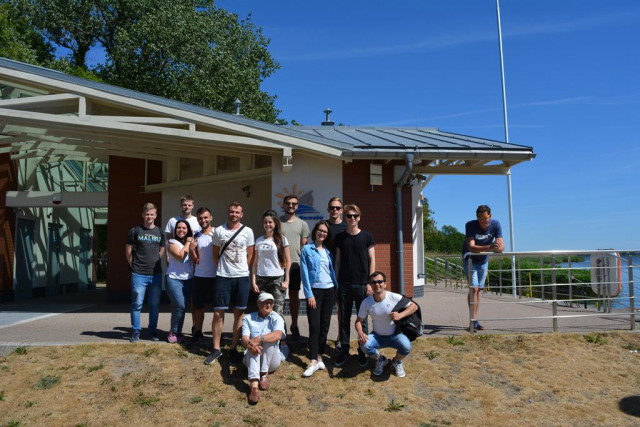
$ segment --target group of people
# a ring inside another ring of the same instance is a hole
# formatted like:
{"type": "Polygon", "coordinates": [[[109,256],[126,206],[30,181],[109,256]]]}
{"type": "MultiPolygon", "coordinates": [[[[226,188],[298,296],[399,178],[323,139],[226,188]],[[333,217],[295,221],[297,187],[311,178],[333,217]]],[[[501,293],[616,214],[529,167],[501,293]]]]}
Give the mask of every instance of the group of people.
{"type": "MultiPolygon", "coordinates": [[[[335,366],[344,366],[350,355],[351,314],[354,304],[357,314],[355,325],[359,345],[357,351],[359,364],[364,367],[374,359],[373,375],[381,375],[388,364],[398,377],[405,377],[402,360],[411,352],[410,340],[396,329],[396,322],[416,311],[418,305],[409,301],[403,310],[393,311],[402,296],[388,291],[386,274],[376,270],[375,243],[372,234],[359,228],[362,212],[355,204],[344,205],[338,197],[330,198],[328,206],[329,219],[316,222],[310,233],[307,223],[296,216],[299,201],[297,195],[289,194],[283,200],[284,216],[269,209],[262,214],[263,235],[255,240],[252,229],[241,223],[244,213],[241,203],[233,202],[228,206],[226,222],[214,228],[211,210],[201,206],[193,217],[194,198],[186,195],[180,199],[181,214],[169,220],[163,233],[154,225],[158,209],[150,202],[142,207],[142,224],[132,227],[127,238],[126,254],[131,270],[132,303],[131,308],[132,342],[140,341],[140,314],[146,293],[149,307],[149,339],[158,341],[157,327],[162,280],[161,257],[166,256],[166,290],[172,304],[171,325],[167,340],[173,344],[185,341],[182,329],[187,309],[191,303],[193,324],[190,343],[201,342],[207,300],[213,304],[212,350],[203,363],[210,365],[222,356],[221,340],[226,310],[233,310],[233,335],[228,356],[231,364],[242,362],[247,365],[250,386],[249,403],[258,403],[261,390],[269,389],[269,376],[287,356],[287,339],[298,343],[300,336],[298,324],[300,302],[298,296],[301,286],[306,302],[309,331],[309,364],[301,375],[308,377],[325,368],[324,358],[327,352],[327,338],[334,305],[338,303],[339,338],[336,347],[338,355],[334,361],[335,366]],[[288,290],[291,319],[288,336],[284,319],[284,307],[288,290]],[[397,349],[393,360],[388,360],[377,351],[385,346],[397,349]],[[256,295],[257,311],[245,315],[251,291],[256,295]],[[368,316],[373,324],[369,334],[368,316]],[[237,350],[239,343],[244,349],[243,354],[237,350]]],[[[486,248],[476,232],[473,239],[465,241],[465,249],[478,252],[486,248]]],[[[483,281],[479,268],[475,281],[483,281]]]]}

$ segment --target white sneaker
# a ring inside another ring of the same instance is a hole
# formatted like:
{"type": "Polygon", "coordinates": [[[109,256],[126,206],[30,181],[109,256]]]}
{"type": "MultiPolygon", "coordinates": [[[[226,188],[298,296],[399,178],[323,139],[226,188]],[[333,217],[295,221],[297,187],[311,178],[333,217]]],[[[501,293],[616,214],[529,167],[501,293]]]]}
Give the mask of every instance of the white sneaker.
{"type": "Polygon", "coordinates": [[[397,376],[401,378],[406,376],[406,374],[404,370],[402,361],[394,361],[392,364],[392,368],[397,376]]]}
{"type": "Polygon", "coordinates": [[[317,362],[318,368],[320,370],[325,370],[326,368],[325,364],[321,360],[317,362]]]}
{"type": "Polygon", "coordinates": [[[303,377],[311,377],[316,371],[320,369],[319,363],[314,363],[316,364],[310,364],[304,372],[303,375],[303,377]]]}
{"type": "Polygon", "coordinates": [[[380,355],[378,359],[376,361],[375,367],[373,371],[373,375],[376,376],[380,376],[383,372],[389,361],[385,356],[380,355]]]}

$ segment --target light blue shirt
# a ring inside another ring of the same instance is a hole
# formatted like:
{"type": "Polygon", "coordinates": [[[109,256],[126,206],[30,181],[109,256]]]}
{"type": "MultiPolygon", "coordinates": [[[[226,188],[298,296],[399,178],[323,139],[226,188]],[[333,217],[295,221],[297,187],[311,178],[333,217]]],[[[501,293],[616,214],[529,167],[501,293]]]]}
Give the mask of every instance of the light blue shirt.
{"type": "Polygon", "coordinates": [[[284,334],[285,331],[284,326],[284,320],[279,314],[274,311],[272,311],[269,315],[264,318],[260,317],[258,312],[253,312],[247,315],[245,315],[242,321],[242,336],[249,336],[250,339],[260,336],[268,334],[275,331],[280,331],[284,334]]]}
{"type": "Polygon", "coordinates": [[[329,288],[333,286],[338,287],[338,283],[336,278],[332,259],[328,250],[324,246],[322,250],[326,255],[327,264],[325,271],[329,276],[330,280],[322,279],[322,270],[323,258],[320,252],[313,242],[304,246],[301,256],[301,279],[304,291],[305,298],[309,298],[313,297],[312,287],[318,287],[316,283],[324,282],[324,288],[329,288]]]}

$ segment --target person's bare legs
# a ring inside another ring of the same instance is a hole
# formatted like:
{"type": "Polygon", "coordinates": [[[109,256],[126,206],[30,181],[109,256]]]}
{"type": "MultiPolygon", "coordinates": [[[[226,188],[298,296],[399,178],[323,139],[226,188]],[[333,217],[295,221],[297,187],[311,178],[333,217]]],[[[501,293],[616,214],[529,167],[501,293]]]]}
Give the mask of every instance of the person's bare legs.
{"type": "Polygon", "coordinates": [[[221,338],[224,324],[224,320],[225,310],[215,310],[213,319],[212,324],[212,335],[213,349],[221,349],[221,338]]]}
{"type": "Polygon", "coordinates": [[[234,309],[233,313],[234,317],[233,330],[233,335],[231,347],[232,349],[236,349],[237,346],[240,339],[244,310],[234,309]]]}

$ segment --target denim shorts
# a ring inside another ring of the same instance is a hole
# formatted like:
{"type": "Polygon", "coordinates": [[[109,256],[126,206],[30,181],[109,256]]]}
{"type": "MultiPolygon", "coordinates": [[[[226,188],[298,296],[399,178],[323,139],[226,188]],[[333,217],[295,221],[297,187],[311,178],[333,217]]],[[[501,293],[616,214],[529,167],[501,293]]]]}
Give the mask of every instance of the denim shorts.
{"type": "Polygon", "coordinates": [[[488,261],[484,263],[480,264],[472,263],[472,271],[470,276],[468,269],[469,263],[466,259],[463,263],[465,273],[468,279],[469,287],[475,288],[484,289],[485,285],[485,282],[488,270],[488,261]]]}
{"type": "Polygon", "coordinates": [[[229,278],[217,276],[215,280],[215,284],[213,288],[213,310],[226,310],[230,308],[242,310],[246,309],[247,305],[250,288],[250,280],[249,276],[233,278],[229,278]]]}

